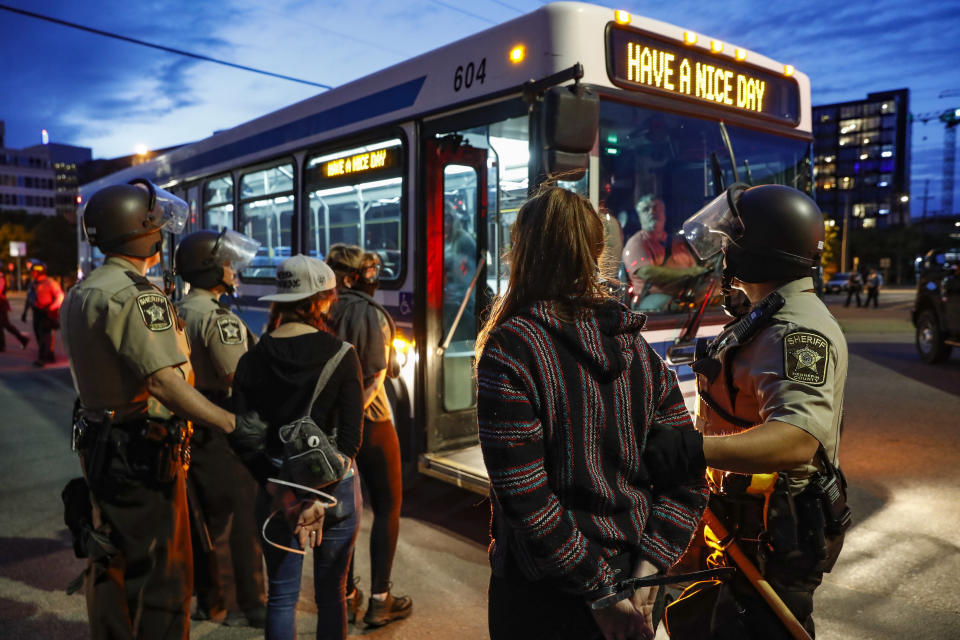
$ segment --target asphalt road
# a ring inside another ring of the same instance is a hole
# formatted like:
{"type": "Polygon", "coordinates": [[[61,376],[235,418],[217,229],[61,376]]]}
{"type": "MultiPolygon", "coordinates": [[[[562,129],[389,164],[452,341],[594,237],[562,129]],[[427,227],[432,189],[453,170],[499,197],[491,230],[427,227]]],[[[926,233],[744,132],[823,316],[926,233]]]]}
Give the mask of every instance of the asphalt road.
{"type": "MultiPolygon", "coordinates": [[[[816,594],[818,639],[923,640],[960,638],[960,591],[954,587],[960,568],[960,410],[960,353],[941,366],[922,365],[915,355],[908,315],[911,292],[883,291],[880,309],[846,309],[827,298],[846,332],[851,356],[841,460],[848,478],[855,521],[837,565],[816,594]]],[[[87,637],[83,596],[65,596],[64,587],[82,568],[82,562],[74,559],[62,518],[59,491],[79,470],[66,440],[73,393],[65,365],[38,370],[30,367],[34,352],[13,350],[8,339],[8,352],[0,354],[0,638],[64,640],[87,637]]],[[[375,631],[353,627],[350,634],[382,638],[486,638],[486,588],[489,572],[485,553],[489,507],[485,499],[424,477],[406,491],[393,590],[414,597],[414,616],[375,631]]],[[[192,628],[191,638],[232,639],[261,637],[261,632],[200,623],[192,628]]],[[[299,609],[299,629],[303,638],[312,637],[315,620],[308,567],[299,609]]],[[[364,591],[370,591],[366,547],[371,516],[366,512],[356,562],[364,591]]]]}

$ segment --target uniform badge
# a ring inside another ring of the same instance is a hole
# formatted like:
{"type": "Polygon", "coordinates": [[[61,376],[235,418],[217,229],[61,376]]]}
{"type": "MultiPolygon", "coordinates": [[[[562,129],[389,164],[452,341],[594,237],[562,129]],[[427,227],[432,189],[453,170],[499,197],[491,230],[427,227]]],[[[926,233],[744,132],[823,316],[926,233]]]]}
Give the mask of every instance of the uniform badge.
{"type": "Polygon", "coordinates": [[[240,321],[233,317],[223,317],[216,320],[221,342],[225,345],[234,345],[243,343],[244,337],[244,331],[240,321]]]}
{"type": "Polygon", "coordinates": [[[141,294],[137,298],[137,304],[142,317],[148,329],[152,331],[163,331],[172,328],[172,319],[167,300],[162,294],[150,292],[141,294]]]}
{"type": "Polygon", "coordinates": [[[829,342],[822,336],[816,333],[799,331],[788,334],[784,339],[785,375],[787,379],[815,386],[822,386],[826,380],[826,374],[829,361],[829,342]]]}

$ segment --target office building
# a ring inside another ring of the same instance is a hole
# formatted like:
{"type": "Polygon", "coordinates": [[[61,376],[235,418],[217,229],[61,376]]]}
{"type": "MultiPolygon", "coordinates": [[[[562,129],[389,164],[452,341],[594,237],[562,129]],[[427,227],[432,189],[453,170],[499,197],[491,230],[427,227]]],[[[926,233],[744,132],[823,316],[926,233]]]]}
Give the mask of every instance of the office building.
{"type": "Polygon", "coordinates": [[[73,220],[78,181],[77,172],[80,165],[91,160],[92,154],[91,149],[62,144],[50,143],[22,149],[7,149],[0,144],[0,209],[25,211],[32,214],[61,215],[73,220]]]}
{"type": "Polygon", "coordinates": [[[849,228],[885,227],[910,224],[910,156],[909,89],[869,93],[866,99],[813,107],[816,199],[823,213],[839,227],[847,215],[849,228]]]}

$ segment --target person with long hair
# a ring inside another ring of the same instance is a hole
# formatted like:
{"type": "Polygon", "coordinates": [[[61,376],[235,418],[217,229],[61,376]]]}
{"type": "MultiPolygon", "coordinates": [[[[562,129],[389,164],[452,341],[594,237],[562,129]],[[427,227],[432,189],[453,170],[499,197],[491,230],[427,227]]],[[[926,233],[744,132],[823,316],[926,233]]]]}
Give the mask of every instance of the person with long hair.
{"type": "Polygon", "coordinates": [[[287,520],[273,519],[266,525],[263,551],[267,568],[268,588],[266,634],[267,640],[291,640],[296,637],[295,611],[300,592],[303,559],[300,553],[313,546],[315,600],[317,605],[317,638],[342,640],[347,637],[346,589],[348,566],[356,539],[362,507],[357,477],[352,463],[362,439],[363,395],[359,361],[352,347],[342,358],[313,404],[308,407],[323,368],[344,343],[329,331],[325,318],[336,297],[335,276],[325,262],[299,254],[280,263],[277,273],[277,293],[261,298],[272,302],[266,335],[240,359],[235,373],[233,393],[236,410],[256,410],[268,426],[264,454],[259,461],[246,461],[261,484],[255,511],[261,527],[278,508],[284,510],[287,520]],[[281,491],[266,479],[279,477],[279,462],[283,451],[278,432],[280,427],[304,416],[306,408],[319,427],[329,434],[335,433],[337,450],[348,460],[348,473],[334,485],[322,488],[339,501],[328,513],[318,501],[296,501],[289,491],[281,491]]]}
{"type": "MultiPolygon", "coordinates": [[[[378,284],[379,268],[374,254],[365,254],[359,246],[339,244],[330,247],[327,262],[336,273],[339,298],[331,310],[331,323],[339,337],[355,346],[362,366],[364,387],[364,435],[357,458],[357,465],[374,514],[370,537],[371,593],[363,619],[367,626],[378,627],[409,616],[412,612],[412,599],[407,596],[396,596],[391,593],[391,573],[398,540],[402,498],[401,456],[398,438],[384,384],[386,376],[390,374],[391,352],[395,329],[393,322],[386,310],[372,296],[378,284]]],[[[355,620],[363,594],[353,583],[349,598],[349,616],[355,620]]]]}
{"type": "Polygon", "coordinates": [[[705,507],[707,491],[702,477],[660,486],[652,484],[643,460],[646,435],[654,422],[695,433],[675,376],[640,334],[645,318],[608,296],[601,261],[605,246],[603,221],[587,199],[566,189],[546,187],[522,205],[511,231],[510,278],[506,293],[495,301],[476,343],[479,440],[491,483],[491,578],[489,590],[489,624],[491,639],[653,638],[652,610],[656,587],[640,589],[632,598],[595,610],[589,604],[604,597],[622,578],[663,572],[674,564],[689,545],[705,507]]]}

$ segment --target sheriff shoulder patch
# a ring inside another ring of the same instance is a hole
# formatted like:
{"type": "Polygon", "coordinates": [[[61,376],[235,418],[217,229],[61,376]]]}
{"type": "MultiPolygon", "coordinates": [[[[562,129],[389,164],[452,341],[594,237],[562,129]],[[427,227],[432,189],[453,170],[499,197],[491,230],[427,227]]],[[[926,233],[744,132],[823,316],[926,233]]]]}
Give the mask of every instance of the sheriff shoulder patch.
{"type": "Polygon", "coordinates": [[[827,370],[829,362],[829,343],[823,336],[812,332],[799,331],[788,334],[784,339],[784,350],[785,378],[815,386],[820,386],[825,383],[827,370]]]}
{"type": "Polygon", "coordinates": [[[219,332],[221,342],[225,345],[235,345],[243,343],[244,337],[244,331],[239,321],[233,317],[222,317],[217,319],[217,325],[219,332]]]}
{"type": "Polygon", "coordinates": [[[161,293],[150,292],[141,294],[137,298],[137,303],[141,316],[149,330],[153,331],[164,331],[172,327],[172,319],[167,300],[161,293]]]}

